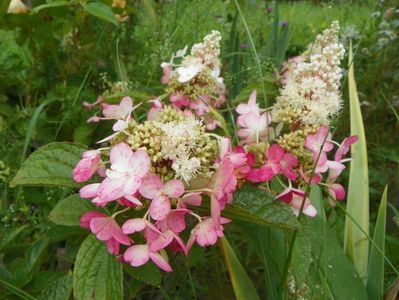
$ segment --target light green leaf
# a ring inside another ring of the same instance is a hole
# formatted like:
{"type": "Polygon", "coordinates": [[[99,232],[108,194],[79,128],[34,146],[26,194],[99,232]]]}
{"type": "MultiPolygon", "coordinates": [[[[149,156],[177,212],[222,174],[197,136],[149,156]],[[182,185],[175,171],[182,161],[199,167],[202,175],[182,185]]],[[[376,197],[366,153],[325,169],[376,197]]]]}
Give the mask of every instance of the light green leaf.
{"type": "Polygon", "coordinates": [[[88,300],[92,299],[99,300],[123,300],[123,279],[122,264],[117,261],[116,257],[108,253],[104,243],[96,239],[95,235],[89,235],[82,244],[77,255],[73,276],[73,285],[74,295],[77,300],[88,300]]]}
{"type": "Polygon", "coordinates": [[[103,3],[99,2],[90,2],[92,3],[82,4],[82,5],[87,12],[94,16],[103,20],[111,23],[117,26],[118,26],[118,22],[111,8],[107,5],[103,3]]]}
{"type": "Polygon", "coordinates": [[[382,299],[384,292],[384,254],[379,251],[385,252],[385,240],[386,218],[387,196],[387,186],[384,191],[379,208],[376,224],[375,226],[373,239],[374,243],[371,245],[369,265],[367,283],[367,288],[369,296],[369,299],[382,299]],[[378,250],[376,246],[378,246],[378,250]]]}
{"type": "Polygon", "coordinates": [[[78,144],[66,143],[52,143],[42,147],[29,156],[9,185],[13,187],[17,185],[26,185],[33,186],[40,185],[55,186],[78,187],[81,185],[73,181],[72,176],[72,172],[74,168],[79,160],[81,155],[86,149],[84,146],[78,144]]]}
{"type": "Polygon", "coordinates": [[[254,286],[248,275],[238,259],[234,251],[225,237],[220,238],[222,250],[230,277],[235,295],[237,300],[242,300],[246,299],[253,300],[260,299],[254,286]]]}
{"type": "Polygon", "coordinates": [[[354,73],[354,67],[352,51],[352,45],[350,45],[349,56],[349,70],[348,77],[349,89],[350,111],[351,134],[359,137],[359,141],[351,147],[351,153],[352,159],[350,167],[350,173],[347,203],[347,212],[357,224],[355,224],[347,215],[345,219],[345,226],[344,249],[347,256],[351,259],[364,283],[366,283],[369,243],[367,236],[362,232],[369,233],[369,192],[368,169],[366,142],[364,128],[354,73]]]}
{"type": "Polygon", "coordinates": [[[80,198],[78,194],[73,194],[57,203],[57,204],[49,214],[49,219],[53,222],[59,225],[70,226],[78,226],[80,223],[80,217],[85,213],[89,211],[94,209],[94,206],[88,201],[80,198]]]}
{"type": "Polygon", "coordinates": [[[40,5],[35,7],[32,9],[32,13],[37,13],[42,10],[45,9],[64,6],[68,6],[72,3],[68,1],[52,1],[52,2],[45,4],[40,5]]]}
{"type": "Polygon", "coordinates": [[[45,289],[44,289],[40,295],[39,294],[38,300],[66,300],[70,299],[70,295],[72,290],[72,274],[68,274],[56,280],[52,283],[45,289]]]}
{"type": "Polygon", "coordinates": [[[278,227],[284,229],[295,230],[299,228],[299,222],[294,216],[291,210],[282,202],[274,200],[274,197],[265,191],[260,189],[253,185],[247,184],[234,193],[234,198],[233,205],[227,205],[223,213],[224,216],[234,219],[239,219],[244,221],[261,225],[278,227]]]}

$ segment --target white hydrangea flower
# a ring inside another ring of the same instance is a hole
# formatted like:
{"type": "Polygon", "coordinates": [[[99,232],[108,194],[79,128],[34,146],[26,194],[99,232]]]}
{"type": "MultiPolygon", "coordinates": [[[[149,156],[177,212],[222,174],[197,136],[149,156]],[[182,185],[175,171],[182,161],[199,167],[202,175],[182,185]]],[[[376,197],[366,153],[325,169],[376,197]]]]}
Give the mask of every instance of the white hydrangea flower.
{"type": "Polygon", "coordinates": [[[178,67],[176,71],[178,75],[178,81],[182,83],[186,82],[190,80],[196,76],[199,72],[201,72],[204,67],[204,66],[199,58],[193,57],[189,57],[183,61],[182,66],[178,67]]]}

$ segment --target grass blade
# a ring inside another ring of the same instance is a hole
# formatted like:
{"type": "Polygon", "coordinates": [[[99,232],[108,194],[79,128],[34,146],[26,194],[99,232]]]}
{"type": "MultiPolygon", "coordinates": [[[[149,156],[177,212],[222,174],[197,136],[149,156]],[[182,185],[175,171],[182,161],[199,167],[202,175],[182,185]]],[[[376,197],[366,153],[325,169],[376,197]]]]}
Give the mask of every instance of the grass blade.
{"type": "Polygon", "coordinates": [[[222,251],[224,256],[227,268],[229,272],[235,295],[237,300],[242,300],[246,299],[255,300],[260,299],[254,286],[248,275],[238,259],[234,251],[225,237],[220,238],[222,251]]]}
{"type": "MultiPolygon", "coordinates": [[[[371,248],[369,264],[368,275],[367,288],[370,299],[382,299],[384,291],[384,255],[377,251],[376,246],[372,245],[371,248]]],[[[386,186],[383,194],[380,203],[373,239],[374,241],[384,253],[385,249],[385,237],[386,221],[387,199],[387,188],[386,186]]]]}
{"type": "Polygon", "coordinates": [[[344,248],[346,254],[353,262],[358,272],[364,283],[366,283],[368,259],[369,242],[364,232],[368,234],[369,230],[369,191],[368,168],[366,142],[365,133],[355,79],[352,49],[352,45],[350,43],[349,56],[349,69],[348,76],[350,109],[350,114],[351,134],[359,137],[358,142],[352,146],[351,154],[353,158],[351,162],[348,194],[347,203],[347,211],[360,226],[362,230],[356,226],[352,220],[347,217],[345,219],[345,225],[344,248]]]}

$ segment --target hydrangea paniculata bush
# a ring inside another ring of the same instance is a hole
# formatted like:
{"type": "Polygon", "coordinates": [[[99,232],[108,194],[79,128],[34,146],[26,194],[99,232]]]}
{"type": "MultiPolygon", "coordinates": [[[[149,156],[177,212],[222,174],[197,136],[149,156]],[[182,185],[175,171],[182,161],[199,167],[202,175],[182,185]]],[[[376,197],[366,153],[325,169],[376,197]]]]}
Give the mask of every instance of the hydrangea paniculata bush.
{"type": "Polygon", "coordinates": [[[233,193],[245,184],[252,184],[273,194],[276,201],[281,201],[290,207],[295,215],[304,214],[313,218],[317,213],[305,191],[308,185],[320,185],[331,198],[331,204],[346,197],[344,187],[336,182],[349,159],[344,157],[358,137],[350,136],[340,143],[333,141],[329,126],[330,120],[338,113],[342,102],[339,90],[342,73],[340,65],[345,50],[338,40],[339,23],[335,22],[319,36],[307,55],[297,60],[287,76],[276,102],[271,108],[261,108],[257,103],[257,92],[253,91],[247,103],[239,104],[236,108],[237,117],[236,121],[238,144],[234,146],[229,136],[221,136],[212,132],[218,124],[211,113],[226,101],[226,91],[220,72],[220,32],[213,31],[187,53],[187,47],[175,53],[169,62],[162,63],[163,75],[161,81],[165,86],[165,94],[150,100],[151,106],[144,121],[138,121],[132,116],[136,107],[130,97],[123,98],[119,105],[106,104],[102,99],[94,104],[102,106],[102,116],[95,116],[96,120],[114,120],[113,133],[99,142],[109,144],[105,147],[84,152],[73,173],[74,181],[85,182],[97,174],[97,182],[88,184],[80,189],[81,198],[89,199],[99,207],[112,207],[113,215],[95,211],[88,212],[81,217],[81,226],[92,231],[98,239],[104,241],[109,252],[135,267],[143,265],[150,260],[164,271],[171,272],[166,249],[187,255],[194,242],[203,247],[214,245],[223,234],[224,226],[232,221],[222,216],[223,209],[233,201],[233,193]],[[275,179],[281,186],[281,190],[271,190],[269,183],[275,179]],[[187,239],[182,239],[186,230],[189,234],[187,239]]]}

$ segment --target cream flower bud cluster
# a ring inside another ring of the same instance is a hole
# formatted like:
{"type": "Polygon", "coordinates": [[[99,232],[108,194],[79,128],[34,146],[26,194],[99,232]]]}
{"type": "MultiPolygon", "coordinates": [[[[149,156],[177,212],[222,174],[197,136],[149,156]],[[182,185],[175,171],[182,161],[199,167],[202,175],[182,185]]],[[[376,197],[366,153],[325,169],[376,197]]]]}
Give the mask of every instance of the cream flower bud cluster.
{"type": "Polygon", "coordinates": [[[194,44],[191,50],[191,55],[197,57],[202,58],[203,64],[211,68],[219,67],[220,63],[219,57],[220,55],[220,46],[221,36],[220,31],[212,30],[212,32],[206,36],[204,38],[202,43],[194,44]]]}
{"type": "Polygon", "coordinates": [[[219,77],[220,71],[220,46],[221,36],[220,32],[213,30],[211,33],[204,37],[203,42],[195,44],[192,46],[190,54],[185,56],[186,52],[186,48],[177,52],[172,59],[172,63],[174,57],[183,57],[180,66],[172,73],[172,77],[177,75],[177,78],[180,83],[184,83],[189,81],[200,74],[210,74],[213,81],[216,80],[222,83],[223,79],[219,77]]]}
{"type": "Polygon", "coordinates": [[[161,144],[162,148],[161,152],[164,158],[173,161],[172,168],[175,172],[176,178],[180,178],[187,182],[196,177],[200,171],[201,165],[201,161],[197,157],[193,156],[196,147],[200,139],[204,138],[204,133],[202,121],[194,117],[186,117],[183,121],[177,122],[171,122],[159,125],[164,134],[161,144]]]}
{"type": "Polygon", "coordinates": [[[310,51],[309,60],[298,64],[293,72],[292,76],[283,89],[273,108],[273,117],[276,122],[284,121],[285,113],[288,108],[293,109],[299,112],[299,121],[305,124],[314,125],[328,125],[331,118],[335,116],[341,108],[342,101],[339,89],[342,76],[342,70],[339,63],[343,59],[345,51],[343,46],[338,40],[339,25],[337,21],[334,21],[329,29],[324,30],[322,34],[317,36],[316,40],[310,51]]]}

